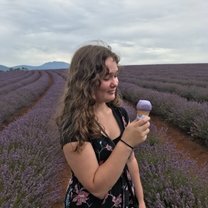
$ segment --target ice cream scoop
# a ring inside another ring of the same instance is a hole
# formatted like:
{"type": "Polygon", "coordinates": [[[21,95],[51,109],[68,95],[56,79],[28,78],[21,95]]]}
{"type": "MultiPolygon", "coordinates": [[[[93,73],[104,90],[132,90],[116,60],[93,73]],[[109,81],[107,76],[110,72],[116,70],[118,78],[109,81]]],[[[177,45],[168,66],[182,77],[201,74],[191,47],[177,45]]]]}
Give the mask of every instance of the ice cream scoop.
{"type": "Polygon", "coordinates": [[[137,119],[140,119],[144,117],[144,116],[148,116],[150,112],[152,109],[152,105],[150,101],[148,100],[139,100],[136,107],[137,109],[137,119]]]}

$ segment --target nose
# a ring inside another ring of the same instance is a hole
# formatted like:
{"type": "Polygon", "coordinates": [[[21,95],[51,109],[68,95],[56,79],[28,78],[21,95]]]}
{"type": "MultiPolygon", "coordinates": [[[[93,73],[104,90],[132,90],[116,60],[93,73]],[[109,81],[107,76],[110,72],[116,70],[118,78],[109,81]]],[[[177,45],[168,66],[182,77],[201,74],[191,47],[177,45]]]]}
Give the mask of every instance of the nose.
{"type": "Polygon", "coordinates": [[[111,87],[117,87],[119,82],[117,77],[113,77],[111,83],[111,87]]]}

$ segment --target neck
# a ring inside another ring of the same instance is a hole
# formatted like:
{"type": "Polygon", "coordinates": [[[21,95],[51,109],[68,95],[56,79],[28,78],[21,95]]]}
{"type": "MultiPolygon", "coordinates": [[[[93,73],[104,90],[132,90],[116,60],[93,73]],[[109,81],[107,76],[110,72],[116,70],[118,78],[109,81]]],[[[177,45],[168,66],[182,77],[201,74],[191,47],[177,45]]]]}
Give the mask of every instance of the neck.
{"type": "Polygon", "coordinates": [[[106,103],[96,103],[94,107],[94,113],[96,114],[105,113],[109,111],[109,108],[106,103]]]}

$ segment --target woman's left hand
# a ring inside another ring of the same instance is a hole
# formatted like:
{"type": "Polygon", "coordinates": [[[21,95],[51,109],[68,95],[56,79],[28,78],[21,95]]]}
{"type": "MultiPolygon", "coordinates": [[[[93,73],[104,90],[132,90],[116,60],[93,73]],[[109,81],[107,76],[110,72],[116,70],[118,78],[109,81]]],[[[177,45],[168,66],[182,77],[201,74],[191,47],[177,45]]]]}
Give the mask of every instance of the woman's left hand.
{"type": "Polygon", "coordinates": [[[141,201],[140,200],[138,208],[146,208],[146,206],[144,201],[145,200],[141,201]]]}

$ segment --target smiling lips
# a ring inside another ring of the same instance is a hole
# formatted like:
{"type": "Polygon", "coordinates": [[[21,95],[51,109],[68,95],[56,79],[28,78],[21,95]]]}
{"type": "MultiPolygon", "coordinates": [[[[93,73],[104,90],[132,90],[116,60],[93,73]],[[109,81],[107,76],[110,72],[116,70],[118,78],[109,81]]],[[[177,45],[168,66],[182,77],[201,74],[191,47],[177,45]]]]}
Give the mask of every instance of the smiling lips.
{"type": "Polygon", "coordinates": [[[112,90],[108,91],[108,93],[113,94],[115,94],[116,90],[112,90]]]}

